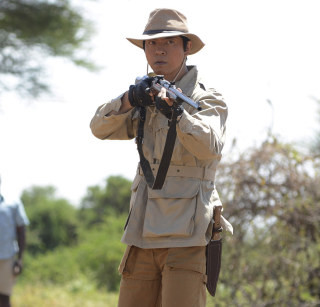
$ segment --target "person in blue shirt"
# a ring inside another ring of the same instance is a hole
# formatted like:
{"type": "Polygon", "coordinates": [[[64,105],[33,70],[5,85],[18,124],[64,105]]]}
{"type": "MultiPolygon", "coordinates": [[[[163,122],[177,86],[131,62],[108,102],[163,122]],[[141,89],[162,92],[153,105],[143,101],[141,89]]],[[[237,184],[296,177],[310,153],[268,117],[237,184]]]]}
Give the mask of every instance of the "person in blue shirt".
{"type": "MultiPolygon", "coordinates": [[[[0,307],[10,307],[10,298],[15,281],[16,276],[20,274],[22,270],[22,265],[23,251],[24,253],[26,238],[25,240],[26,227],[29,223],[23,204],[20,202],[6,203],[0,191],[0,307]]],[[[0,178],[0,187],[1,185],[1,176],[0,178]]]]}

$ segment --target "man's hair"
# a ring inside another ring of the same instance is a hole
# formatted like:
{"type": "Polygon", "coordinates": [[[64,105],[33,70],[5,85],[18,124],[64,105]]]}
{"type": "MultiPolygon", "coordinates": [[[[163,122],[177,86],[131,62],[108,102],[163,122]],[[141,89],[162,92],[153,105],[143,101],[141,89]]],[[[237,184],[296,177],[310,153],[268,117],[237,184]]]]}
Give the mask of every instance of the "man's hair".
{"type": "MultiPolygon", "coordinates": [[[[187,46],[188,41],[190,41],[190,39],[184,36],[180,35],[179,37],[181,37],[183,41],[183,46],[185,52],[187,48],[187,46]]],[[[143,42],[143,50],[145,50],[145,39],[143,42]]]]}

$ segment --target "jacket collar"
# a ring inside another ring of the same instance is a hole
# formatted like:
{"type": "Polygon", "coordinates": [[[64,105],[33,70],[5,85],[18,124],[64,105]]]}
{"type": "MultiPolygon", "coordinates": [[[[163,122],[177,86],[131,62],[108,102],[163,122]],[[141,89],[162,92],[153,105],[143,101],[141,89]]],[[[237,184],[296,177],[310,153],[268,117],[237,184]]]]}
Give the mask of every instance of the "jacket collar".
{"type": "Polygon", "coordinates": [[[188,71],[180,80],[176,82],[176,87],[181,89],[184,94],[189,97],[190,97],[194,90],[194,89],[196,86],[198,78],[198,71],[196,66],[186,66],[188,67],[188,71]]]}

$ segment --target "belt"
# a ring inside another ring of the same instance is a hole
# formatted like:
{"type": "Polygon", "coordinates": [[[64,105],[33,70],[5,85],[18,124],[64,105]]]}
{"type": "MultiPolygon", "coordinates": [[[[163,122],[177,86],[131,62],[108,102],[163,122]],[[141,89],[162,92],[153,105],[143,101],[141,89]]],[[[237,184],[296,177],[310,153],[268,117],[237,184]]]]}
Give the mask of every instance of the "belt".
{"type": "MultiPolygon", "coordinates": [[[[201,179],[214,181],[215,179],[215,175],[216,171],[211,169],[200,167],[186,166],[182,166],[170,165],[169,170],[168,168],[167,176],[172,177],[185,177],[201,179]]],[[[159,164],[150,164],[151,169],[155,174],[158,170],[159,164]]],[[[137,171],[138,174],[143,176],[143,172],[141,167],[139,163],[137,171]]]]}

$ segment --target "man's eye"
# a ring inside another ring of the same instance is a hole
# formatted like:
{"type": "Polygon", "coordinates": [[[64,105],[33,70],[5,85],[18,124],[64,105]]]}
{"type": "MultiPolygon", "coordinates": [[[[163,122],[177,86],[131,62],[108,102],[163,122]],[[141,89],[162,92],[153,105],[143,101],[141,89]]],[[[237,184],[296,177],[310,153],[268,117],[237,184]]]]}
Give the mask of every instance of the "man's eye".
{"type": "Polygon", "coordinates": [[[150,41],[149,39],[148,44],[149,45],[154,45],[156,43],[154,41],[150,41]]]}

